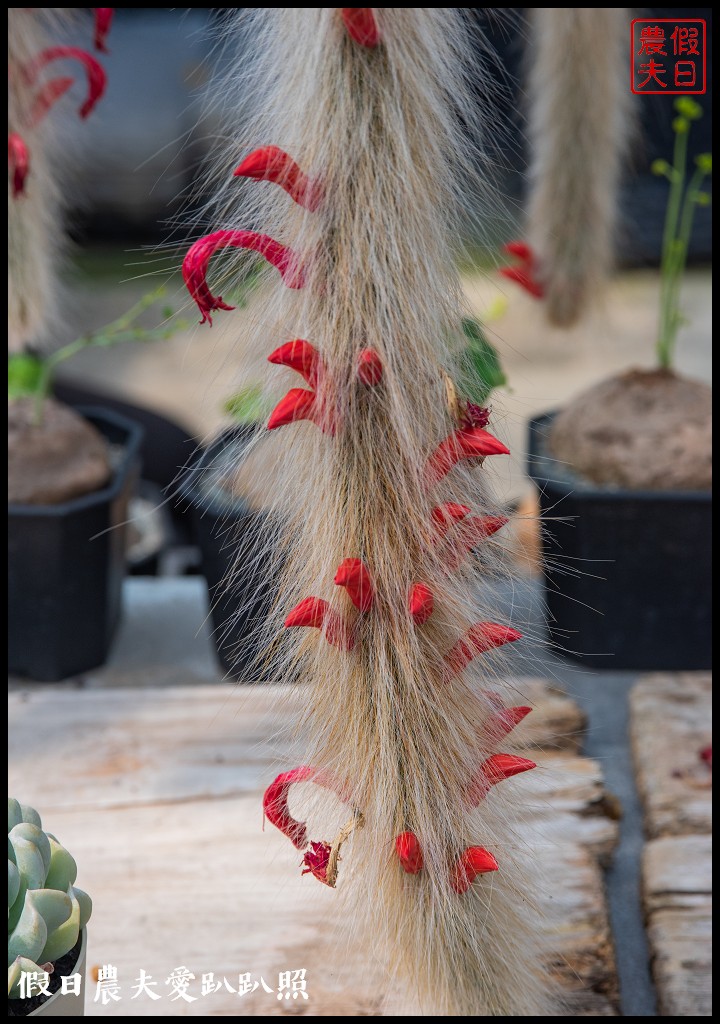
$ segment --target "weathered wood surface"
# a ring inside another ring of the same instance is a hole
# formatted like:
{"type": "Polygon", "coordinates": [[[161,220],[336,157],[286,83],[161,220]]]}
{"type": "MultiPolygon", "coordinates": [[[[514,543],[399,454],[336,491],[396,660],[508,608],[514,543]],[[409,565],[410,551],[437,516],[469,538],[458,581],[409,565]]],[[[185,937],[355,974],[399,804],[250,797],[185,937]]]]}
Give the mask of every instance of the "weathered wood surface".
{"type": "Polygon", "coordinates": [[[644,806],[646,832],[650,838],[643,855],[643,896],[660,1016],[711,1016],[711,902],[711,772],[698,755],[711,741],[711,676],[703,673],[649,675],[637,683],[631,695],[631,733],[638,785],[644,806]]]}
{"type": "MultiPolygon", "coordinates": [[[[337,931],[343,913],[338,895],[298,872],[299,855],[275,829],[261,830],[260,794],[274,772],[301,761],[300,744],[291,729],[301,695],[283,687],[212,686],[156,689],[74,689],[39,687],[10,694],[11,757],[10,788],[19,798],[42,808],[46,827],[58,834],[80,862],[80,884],[95,897],[88,963],[116,965],[122,987],[122,1001],[104,1006],[93,1001],[94,985],[88,991],[88,1015],[313,1015],[317,1016],[402,1015],[409,1011],[406,998],[394,990],[373,952],[337,931]],[[200,998],[201,975],[211,972],[237,989],[239,975],[248,972],[277,990],[279,971],[306,969],[309,1002],[287,1002],[261,989],[241,998],[225,988],[200,998]],[[197,975],[190,990],[197,1001],[172,1000],[165,979],[181,964],[197,975]],[[141,968],[153,976],[162,999],[130,998],[141,968]]],[[[583,722],[574,704],[537,681],[520,680],[517,687],[536,708],[517,733],[524,743],[554,748],[536,756],[541,768],[504,784],[521,792],[528,837],[544,870],[544,940],[548,960],[567,998],[569,1014],[615,1016],[616,983],[599,860],[607,857],[616,839],[616,824],[608,816],[599,765],[572,753],[583,722]]]]}
{"type": "Polygon", "coordinates": [[[712,803],[711,776],[707,766],[700,758],[700,751],[711,743],[712,717],[712,678],[708,673],[651,674],[638,682],[631,693],[631,734],[637,781],[645,812],[645,826],[648,837],[712,832],[712,803]]]}

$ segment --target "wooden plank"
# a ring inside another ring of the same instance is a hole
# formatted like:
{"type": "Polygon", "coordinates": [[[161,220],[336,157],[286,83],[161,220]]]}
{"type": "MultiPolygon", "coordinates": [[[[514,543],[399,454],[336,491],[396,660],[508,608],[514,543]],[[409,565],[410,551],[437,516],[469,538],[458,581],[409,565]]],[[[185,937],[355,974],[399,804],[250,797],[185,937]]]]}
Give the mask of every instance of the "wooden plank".
{"type": "Polygon", "coordinates": [[[651,840],[645,848],[643,862],[643,879],[645,904],[648,917],[648,935],[652,951],[653,971],[657,987],[660,1016],[709,1016],[712,1012],[712,898],[711,894],[712,852],[711,836],[706,835],[667,837],[651,840]]]}
{"type": "Polygon", "coordinates": [[[631,692],[631,735],[638,787],[644,805],[646,834],[651,838],[692,833],[710,833],[712,828],[711,777],[707,765],[700,760],[699,752],[711,743],[712,715],[711,701],[712,681],[709,673],[670,673],[649,675],[638,682],[631,692]]]}
{"type": "MultiPolygon", "coordinates": [[[[73,852],[80,865],[80,882],[95,898],[88,963],[117,965],[123,986],[123,1001],[104,1006],[88,998],[88,1015],[404,1015],[408,1003],[391,984],[371,951],[355,946],[342,927],[344,914],[338,896],[297,871],[299,856],[275,829],[261,830],[260,794],[275,771],[302,760],[297,741],[290,735],[300,694],[281,687],[210,686],[146,690],[60,690],[45,687],[11,694],[11,790],[42,809],[45,822],[73,852]],[[279,971],[306,969],[310,1002],[289,1004],[260,989],[242,998],[225,990],[199,997],[201,975],[211,972],[237,988],[239,974],[249,972],[277,989],[279,971]],[[181,964],[191,969],[196,1002],[170,1001],[165,979],[181,964]],[[163,999],[129,998],[141,968],[153,975],[163,999]]],[[[548,961],[576,1015],[617,1015],[614,968],[598,858],[607,856],[615,840],[616,824],[605,816],[601,771],[596,763],[556,751],[538,757],[541,769],[503,784],[522,792],[523,822],[546,877],[544,935],[548,961]]],[[[582,719],[570,716],[570,702],[535,685],[536,724],[526,741],[537,745],[541,721],[567,721],[574,736],[582,719]]],[[[524,679],[517,690],[528,692],[524,679]]]]}

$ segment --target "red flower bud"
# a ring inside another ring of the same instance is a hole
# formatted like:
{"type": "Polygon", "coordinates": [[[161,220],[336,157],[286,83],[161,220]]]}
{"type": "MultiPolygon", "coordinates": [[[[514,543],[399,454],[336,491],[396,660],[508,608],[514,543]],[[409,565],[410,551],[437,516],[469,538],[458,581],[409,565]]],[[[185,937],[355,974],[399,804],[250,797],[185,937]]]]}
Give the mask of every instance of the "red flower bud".
{"type": "Polygon", "coordinates": [[[453,890],[459,894],[466,893],[478,875],[498,870],[499,866],[494,856],[482,847],[469,847],[458,859],[451,872],[450,883],[453,890]]]}
{"type": "Polygon", "coordinates": [[[467,634],[448,652],[445,658],[449,678],[459,673],[477,656],[490,650],[521,639],[522,634],[511,627],[490,622],[480,622],[471,627],[467,634]]]}
{"type": "Polygon", "coordinates": [[[369,572],[360,559],[356,558],[347,558],[339,565],[334,579],[334,583],[345,588],[353,604],[362,612],[369,612],[374,600],[374,589],[369,572]]]}
{"type": "Polygon", "coordinates": [[[410,614],[416,625],[422,625],[429,619],[432,614],[434,605],[434,597],[432,592],[426,584],[422,583],[414,583],[410,591],[409,606],[410,614]]]}
{"type": "Polygon", "coordinates": [[[305,852],[302,864],[303,868],[302,875],[311,873],[320,881],[327,885],[327,871],[331,849],[331,845],[324,841],[311,841],[309,849],[305,852]]]}
{"type": "Polygon", "coordinates": [[[182,270],[184,281],[202,316],[201,323],[207,322],[212,325],[211,312],[216,309],[231,310],[235,307],[225,304],[220,296],[213,296],[207,284],[206,278],[210,259],[217,251],[230,247],[250,249],[257,252],[279,271],[286,286],[297,289],[304,286],[304,277],[297,255],[288,247],[277,242],[268,236],[251,231],[220,230],[201,238],[190,247],[183,261],[182,270]]]}
{"type": "Polygon", "coordinates": [[[309,342],[297,339],[284,344],[271,353],[268,357],[268,361],[276,365],[283,365],[301,374],[308,384],[315,387],[323,369],[320,356],[316,349],[309,342]]]}
{"type": "Polygon", "coordinates": [[[97,8],[93,9],[94,15],[94,45],[96,50],[106,54],[109,52],[105,44],[106,38],[109,33],[115,9],[111,8],[97,8]]]}
{"type": "Polygon", "coordinates": [[[13,177],[12,193],[15,198],[24,193],[26,179],[29,172],[29,153],[27,145],[22,137],[18,134],[13,132],[8,135],[8,165],[13,177]]]}
{"type": "Polygon", "coordinates": [[[340,9],[345,26],[351,38],[360,45],[370,48],[374,48],[380,43],[381,39],[372,9],[350,8],[352,9],[340,9]]]}
{"type": "Polygon", "coordinates": [[[290,814],[288,807],[288,799],[291,786],[297,783],[312,781],[318,781],[316,769],[308,766],[301,766],[290,771],[280,774],[266,790],[263,797],[263,806],[264,816],[285,835],[289,838],[298,849],[302,849],[307,843],[307,835],[306,824],[296,821],[290,814]]]}
{"type": "Polygon", "coordinates": [[[255,150],[247,156],[233,172],[233,176],[250,178],[261,181],[269,181],[278,185],[286,191],[295,202],[311,211],[316,210],[321,199],[320,189],[314,185],[298,165],[286,152],[275,146],[267,146],[255,150]]]}
{"type": "Polygon", "coordinates": [[[357,373],[359,380],[364,384],[368,386],[375,386],[379,384],[382,378],[383,372],[382,362],[379,355],[374,349],[366,348],[361,351],[358,356],[357,373]]]}
{"type": "Polygon", "coordinates": [[[80,61],[84,66],[87,78],[88,88],[88,96],[80,108],[79,115],[83,119],[88,116],[104,93],[107,83],[107,76],[102,66],[93,55],[80,48],[72,46],[53,46],[41,51],[33,60],[28,68],[28,75],[31,81],[35,81],[40,71],[50,63],[60,59],[74,59],[80,61]]]}
{"type": "Polygon", "coordinates": [[[354,645],[354,638],[345,622],[329,605],[323,598],[309,597],[302,600],[288,615],[284,624],[286,628],[311,627],[323,630],[326,639],[331,645],[336,646],[344,650],[351,650],[354,645]]]}
{"type": "Polygon", "coordinates": [[[417,874],[423,869],[423,857],[421,848],[417,837],[411,832],[403,832],[395,838],[395,847],[401,866],[406,873],[411,874],[417,874]]]}
{"type": "Polygon", "coordinates": [[[509,454],[508,448],[496,438],[480,427],[476,427],[466,430],[458,430],[441,442],[426,464],[426,480],[429,487],[436,484],[458,463],[463,459],[480,458],[500,454],[509,454]]]}
{"type": "Polygon", "coordinates": [[[533,251],[526,242],[511,242],[504,245],[504,250],[509,254],[514,256],[519,260],[521,265],[501,268],[500,273],[505,278],[518,284],[534,297],[540,299],[544,297],[544,287],[536,275],[536,263],[533,251]]]}
{"type": "Polygon", "coordinates": [[[70,77],[58,77],[50,80],[40,87],[33,99],[29,119],[31,127],[35,127],[42,121],[52,107],[74,84],[74,79],[70,77]]]}

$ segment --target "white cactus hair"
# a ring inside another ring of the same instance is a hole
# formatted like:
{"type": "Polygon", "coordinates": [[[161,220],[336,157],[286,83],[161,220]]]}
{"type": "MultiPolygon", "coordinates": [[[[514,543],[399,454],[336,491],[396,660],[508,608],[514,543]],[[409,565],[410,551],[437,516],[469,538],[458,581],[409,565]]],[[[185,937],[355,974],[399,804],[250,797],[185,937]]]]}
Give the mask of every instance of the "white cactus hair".
{"type": "MultiPolygon", "coordinates": [[[[455,265],[461,229],[478,182],[478,133],[486,118],[470,85],[483,77],[483,66],[470,40],[469,9],[374,9],[382,41],[376,49],[360,46],[348,36],[338,9],[263,9],[239,13],[245,42],[241,64],[242,125],[232,134],[223,161],[217,228],[261,230],[299,252],[307,275],[304,289],[286,288],[273,269],[244,322],[250,335],[241,340],[263,354],[296,337],[308,340],[322,356],[322,402],[338,412],[334,437],[308,422],[286,425],[274,434],[284,471],[275,496],[273,549],[256,556],[264,563],[278,550],[279,591],[266,645],[278,650],[276,672],[299,682],[307,694],[308,763],[339,780],[348,803],[362,812],[364,825],[344,848],[337,891],[351,902],[355,925],[363,919],[374,949],[383,940],[389,963],[413,985],[425,1015],[533,1015],[547,1013],[547,983],[539,969],[533,917],[533,853],[524,844],[521,809],[522,780],[494,787],[475,811],[467,808],[468,781],[499,746],[484,730],[496,706],[495,690],[509,706],[517,695],[503,679],[499,652],[492,651],[448,683],[445,656],[476,621],[494,619],[477,582],[498,572],[492,539],[453,573],[432,529],[431,509],[443,501],[465,502],[476,515],[499,512],[490,492],[492,458],[481,467],[466,460],[428,491],[424,472],[428,456],[457,426],[447,406],[444,375],[454,376],[464,307],[455,265]],[[269,143],[285,149],[322,189],[322,201],[314,212],[303,209],[274,184],[233,180],[230,172],[249,151],[269,143]],[[350,652],[332,645],[316,630],[282,630],[282,619],[309,594],[325,599],[357,632],[350,652]],[[450,866],[464,849],[477,844],[494,853],[500,866],[460,896],[449,887],[450,866]],[[374,581],[374,607],[360,615],[332,578],[346,557],[361,558],[374,581]],[[419,838],[425,866],[416,876],[402,873],[393,839],[407,829],[419,838]],[[421,580],[433,590],[435,611],[425,625],[415,627],[407,612],[409,587],[421,580]],[[382,381],[371,388],[357,381],[357,354],[371,346],[382,361],[382,381]],[[252,114],[247,116],[248,82],[253,86],[252,114]]],[[[268,391],[281,393],[300,382],[289,370],[267,367],[268,391]]],[[[212,276],[243,273],[245,256],[233,250],[220,258],[212,276]]],[[[318,799],[337,807],[336,797],[318,788],[318,799]]]]}
{"type": "Polygon", "coordinates": [[[45,9],[9,8],[8,13],[8,132],[19,134],[27,143],[30,153],[30,171],[23,195],[15,197],[9,187],[8,198],[8,346],[10,351],[17,351],[44,340],[57,312],[58,290],[57,269],[62,235],[59,171],[54,136],[53,119],[47,117],[35,128],[30,123],[30,110],[35,88],[28,83],[22,69],[51,41],[53,31],[72,16],[72,9],[45,9]]]}
{"type": "Polygon", "coordinates": [[[565,327],[574,324],[600,294],[612,265],[614,239],[617,227],[618,188],[633,123],[628,60],[631,9],[538,8],[529,10],[529,130],[531,151],[528,238],[536,257],[538,274],[545,291],[543,306],[550,322],[565,327]]]}

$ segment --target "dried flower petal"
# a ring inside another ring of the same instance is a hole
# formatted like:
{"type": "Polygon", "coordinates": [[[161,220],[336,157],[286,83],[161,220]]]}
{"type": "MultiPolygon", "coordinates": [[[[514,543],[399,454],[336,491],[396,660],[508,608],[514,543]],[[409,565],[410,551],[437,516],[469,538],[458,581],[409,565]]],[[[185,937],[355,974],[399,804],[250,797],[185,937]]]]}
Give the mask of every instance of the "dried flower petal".
{"type": "Polygon", "coordinates": [[[317,397],[315,392],[299,388],[290,390],[276,406],[269,418],[266,429],[272,430],[291,423],[303,420],[309,420],[314,421],[317,397]]]}
{"type": "Polygon", "coordinates": [[[68,76],[54,78],[43,84],[38,90],[33,99],[30,112],[29,120],[31,127],[37,126],[44,118],[52,107],[74,84],[74,79],[68,76]]]}
{"type": "Polygon", "coordinates": [[[467,634],[445,656],[448,677],[450,678],[460,672],[477,656],[504,645],[521,639],[522,634],[511,627],[491,622],[480,622],[471,627],[467,634]]]}
{"type": "Polygon", "coordinates": [[[401,866],[406,873],[411,874],[417,874],[423,869],[423,857],[421,848],[418,840],[414,833],[408,831],[402,833],[396,837],[395,842],[396,853],[400,861],[401,866]]]}
{"type": "Polygon", "coordinates": [[[480,426],[466,430],[457,430],[440,443],[426,464],[426,479],[428,486],[438,483],[457,463],[464,459],[479,458],[501,454],[509,454],[507,447],[480,426]]]}
{"type": "Polygon", "coordinates": [[[354,8],[350,9],[340,9],[344,23],[349,35],[356,43],[369,48],[374,48],[380,43],[381,39],[372,9],[354,8]]]}
{"type": "Polygon", "coordinates": [[[474,427],[479,427],[483,428],[488,425],[490,418],[490,411],[487,407],[483,407],[466,400],[460,419],[460,427],[464,430],[474,427]]]}
{"type": "Polygon", "coordinates": [[[504,249],[507,253],[516,257],[520,262],[520,266],[505,267],[500,269],[501,276],[518,284],[534,297],[540,299],[544,297],[544,287],[536,275],[536,261],[533,251],[526,242],[511,242],[504,245],[504,249]]]}
{"type": "Polygon", "coordinates": [[[345,588],[353,604],[362,612],[368,612],[372,606],[374,599],[374,590],[370,574],[361,560],[357,558],[347,558],[339,565],[334,579],[334,583],[345,588]]]}
{"type": "Polygon", "coordinates": [[[206,278],[210,259],[217,251],[230,247],[249,249],[257,252],[279,271],[286,286],[297,289],[304,286],[304,276],[297,255],[290,249],[266,235],[251,231],[220,230],[203,237],[191,246],[183,261],[182,270],[184,281],[202,316],[201,323],[207,322],[212,325],[211,312],[216,309],[231,310],[235,307],[225,304],[220,297],[213,296],[207,284],[206,278]]]}
{"type": "Polygon", "coordinates": [[[8,135],[8,166],[12,174],[12,192],[14,199],[25,192],[25,180],[29,172],[29,150],[23,138],[17,133],[13,132],[8,135]]]}
{"type": "Polygon", "coordinates": [[[109,33],[115,9],[111,8],[97,8],[93,9],[94,15],[94,46],[97,51],[107,54],[109,51],[105,44],[108,33],[109,33]]]}
{"type": "Polygon", "coordinates": [[[374,349],[366,348],[361,351],[358,356],[357,369],[357,374],[360,381],[367,386],[375,386],[379,384],[382,379],[383,371],[382,362],[379,355],[374,349]]]}
{"type": "Polygon", "coordinates": [[[320,355],[313,345],[303,339],[296,339],[280,346],[268,356],[268,361],[276,365],[285,366],[301,374],[308,384],[315,387],[323,369],[320,355]]]}
{"type": "Polygon", "coordinates": [[[354,637],[344,620],[329,605],[323,598],[309,597],[302,600],[288,615],[284,624],[286,628],[311,627],[323,630],[326,639],[331,645],[336,646],[344,650],[351,650],[354,645],[354,637]]]}
{"type": "Polygon", "coordinates": [[[31,81],[35,81],[40,71],[50,63],[60,59],[72,59],[80,61],[83,65],[86,72],[88,88],[88,96],[79,111],[79,116],[84,119],[89,115],[104,93],[107,85],[107,75],[102,66],[93,55],[80,48],[72,46],[53,46],[41,51],[28,67],[28,75],[31,81]]]}
{"type": "Polygon", "coordinates": [[[277,146],[267,146],[255,150],[247,156],[233,172],[234,177],[246,177],[261,181],[269,181],[278,185],[286,191],[295,202],[311,211],[316,210],[321,200],[321,190],[308,177],[288,154],[277,146]]]}
{"type": "Polygon", "coordinates": [[[478,875],[498,870],[499,866],[493,855],[483,847],[469,847],[458,859],[451,872],[450,883],[453,890],[459,894],[466,893],[478,875]]]}
{"type": "Polygon", "coordinates": [[[303,868],[302,875],[309,873],[313,874],[317,879],[325,884],[329,884],[327,880],[327,871],[331,850],[331,845],[324,841],[311,841],[309,849],[305,852],[302,864],[303,868]]]}
{"type": "Polygon", "coordinates": [[[434,597],[432,592],[426,584],[422,583],[414,583],[410,591],[409,606],[410,614],[416,625],[422,625],[429,619],[432,614],[434,606],[434,597]]]}

